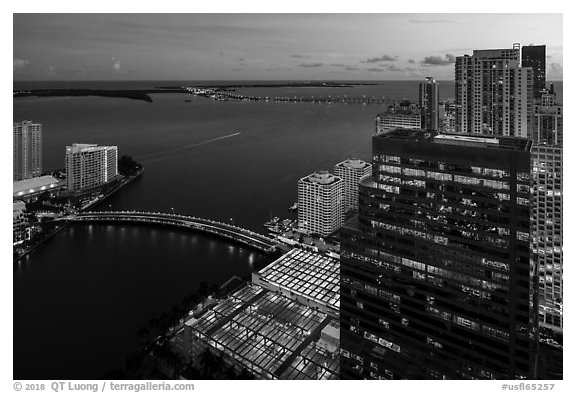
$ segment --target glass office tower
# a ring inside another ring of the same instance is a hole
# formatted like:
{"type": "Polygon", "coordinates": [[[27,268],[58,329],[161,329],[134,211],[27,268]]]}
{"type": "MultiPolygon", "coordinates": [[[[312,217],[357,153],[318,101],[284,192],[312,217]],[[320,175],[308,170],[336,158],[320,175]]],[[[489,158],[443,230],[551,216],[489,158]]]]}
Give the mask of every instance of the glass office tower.
{"type": "Polygon", "coordinates": [[[537,337],[537,274],[530,252],[530,140],[517,138],[451,135],[415,130],[400,129],[373,136],[373,176],[360,183],[359,190],[359,215],[344,225],[341,232],[341,375],[343,379],[512,379],[533,377],[537,337]]]}
{"type": "Polygon", "coordinates": [[[539,98],[545,89],[546,81],[546,45],[530,45],[522,47],[522,57],[521,61],[523,67],[532,67],[534,77],[533,84],[533,93],[535,98],[539,98]]]}

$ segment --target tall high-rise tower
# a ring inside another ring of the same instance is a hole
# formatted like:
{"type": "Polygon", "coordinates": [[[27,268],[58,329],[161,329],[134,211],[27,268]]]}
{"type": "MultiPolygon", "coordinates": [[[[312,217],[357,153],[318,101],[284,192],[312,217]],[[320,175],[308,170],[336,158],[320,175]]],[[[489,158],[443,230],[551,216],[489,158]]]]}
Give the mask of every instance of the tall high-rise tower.
{"type": "Polygon", "coordinates": [[[531,129],[533,97],[533,67],[520,67],[520,47],[518,43],[511,49],[475,50],[472,56],[466,55],[457,57],[455,67],[456,132],[460,133],[481,134],[499,136],[513,136],[527,138],[531,136],[531,129]]]}
{"type": "Polygon", "coordinates": [[[529,67],[533,69],[534,75],[533,81],[534,86],[533,91],[534,98],[539,98],[545,89],[546,83],[546,45],[541,45],[535,46],[531,45],[522,47],[522,67],[529,67]]]}
{"type": "Polygon", "coordinates": [[[335,165],[334,172],[336,176],[342,178],[343,182],[343,212],[345,213],[351,210],[358,210],[358,185],[361,180],[371,175],[372,171],[372,165],[361,160],[352,158],[354,159],[348,159],[335,165]]]}
{"type": "Polygon", "coordinates": [[[31,121],[24,121],[20,123],[13,123],[13,180],[17,181],[40,176],[42,172],[42,125],[31,121]]]}
{"type": "Polygon", "coordinates": [[[419,102],[422,112],[422,129],[437,131],[439,128],[439,86],[437,81],[431,77],[426,77],[425,82],[421,82],[419,86],[419,102]]]}
{"type": "Polygon", "coordinates": [[[543,90],[538,101],[534,107],[534,116],[533,125],[534,129],[532,137],[535,144],[556,145],[563,145],[563,106],[556,103],[556,98],[554,92],[543,90]]]}
{"type": "Polygon", "coordinates": [[[563,149],[563,106],[556,103],[554,91],[550,89],[541,91],[540,98],[535,106],[533,144],[532,152],[533,176],[532,210],[533,214],[533,249],[534,257],[538,264],[540,292],[540,318],[541,326],[552,329],[557,333],[562,333],[563,325],[563,149]]]}
{"type": "Polygon", "coordinates": [[[67,188],[70,190],[83,190],[102,185],[114,179],[118,174],[118,152],[116,146],[99,146],[95,144],[74,144],[66,147],[65,166],[67,178],[67,188]]]}
{"type": "Polygon", "coordinates": [[[298,181],[298,225],[302,228],[312,233],[316,233],[323,236],[327,236],[341,227],[343,220],[343,182],[341,178],[333,175],[325,171],[318,171],[303,178],[298,181]]]}
{"type": "Polygon", "coordinates": [[[532,207],[533,220],[532,225],[534,259],[538,263],[540,307],[540,320],[542,325],[555,331],[561,333],[563,326],[563,181],[563,149],[561,144],[542,144],[533,146],[532,150],[533,180],[532,207]]]}
{"type": "Polygon", "coordinates": [[[373,136],[373,175],[359,184],[359,217],[346,223],[341,230],[341,378],[408,379],[508,379],[533,377],[537,334],[537,284],[536,269],[531,258],[530,203],[530,139],[453,135],[438,135],[420,130],[398,130],[373,136]]]}

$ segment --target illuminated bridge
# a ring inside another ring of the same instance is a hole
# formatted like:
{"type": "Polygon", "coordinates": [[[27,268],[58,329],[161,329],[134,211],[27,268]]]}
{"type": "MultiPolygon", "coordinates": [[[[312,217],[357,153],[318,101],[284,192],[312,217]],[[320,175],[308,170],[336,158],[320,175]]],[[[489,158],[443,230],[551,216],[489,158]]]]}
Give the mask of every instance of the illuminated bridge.
{"type": "Polygon", "coordinates": [[[272,239],[264,235],[236,226],[203,218],[164,213],[154,212],[122,211],[99,211],[97,212],[82,212],[76,215],[66,217],[66,221],[77,222],[134,223],[160,225],[188,229],[213,234],[231,240],[242,243],[265,252],[270,253],[276,251],[275,243],[272,239]]]}

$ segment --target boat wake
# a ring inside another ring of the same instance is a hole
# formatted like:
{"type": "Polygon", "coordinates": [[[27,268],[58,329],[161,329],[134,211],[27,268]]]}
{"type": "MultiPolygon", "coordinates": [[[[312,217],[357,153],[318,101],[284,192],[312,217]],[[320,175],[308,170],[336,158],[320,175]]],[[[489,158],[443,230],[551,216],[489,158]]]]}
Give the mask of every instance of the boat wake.
{"type": "Polygon", "coordinates": [[[162,151],[163,152],[157,152],[146,155],[141,158],[142,162],[148,163],[162,160],[163,159],[171,157],[173,153],[177,153],[208,144],[232,137],[237,136],[241,134],[241,132],[237,132],[232,134],[221,136],[198,142],[162,151]]]}

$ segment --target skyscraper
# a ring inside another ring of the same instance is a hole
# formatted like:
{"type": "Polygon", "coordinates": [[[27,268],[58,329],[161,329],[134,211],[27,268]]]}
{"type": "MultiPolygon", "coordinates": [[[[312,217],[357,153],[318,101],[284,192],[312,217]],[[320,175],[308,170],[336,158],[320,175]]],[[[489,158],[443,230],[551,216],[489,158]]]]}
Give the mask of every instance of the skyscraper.
{"type": "Polygon", "coordinates": [[[533,106],[533,72],[532,67],[520,67],[520,47],[518,43],[511,49],[474,50],[472,56],[466,55],[457,57],[455,67],[456,132],[460,133],[481,134],[499,136],[512,136],[528,138],[531,134],[531,127],[533,106]]]}
{"type": "Polygon", "coordinates": [[[454,101],[447,101],[442,103],[440,107],[441,108],[440,113],[441,114],[440,119],[440,132],[445,133],[455,133],[455,119],[456,107],[454,101]]]}
{"type": "Polygon", "coordinates": [[[563,175],[563,107],[556,103],[556,97],[552,85],[550,90],[543,89],[535,107],[532,158],[533,191],[532,196],[533,240],[533,249],[534,257],[538,264],[539,277],[540,315],[541,325],[561,334],[563,326],[563,191],[562,183],[563,175]]]}
{"type": "Polygon", "coordinates": [[[557,104],[555,98],[555,94],[549,91],[544,90],[540,96],[540,98],[534,108],[534,116],[533,125],[534,129],[532,137],[535,144],[556,145],[562,145],[563,141],[563,106],[557,104]]]}
{"type": "Polygon", "coordinates": [[[536,270],[531,260],[530,241],[530,139],[492,138],[482,136],[438,135],[424,130],[399,130],[373,136],[373,175],[359,184],[359,217],[347,222],[341,230],[341,378],[406,379],[508,379],[533,377],[537,329],[536,270]]]}
{"type": "Polygon", "coordinates": [[[75,191],[89,189],[106,183],[114,179],[118,174],[118,154],[116,146],[99,146],[95,144],[74,144],[66,147],[65,167],[67,178],[67,189],[75,191]]]}
{"type": "Polygon", "coordinates": [[[562,145],[535,145],[532,149],[533,186],[532,201],[532,212],[533,216],[532,231],[534,240],[533,247],[534,258],[538,265],[540,306],[540,317],[541,325],[561,333],[563,325],[563,192],[562,180],[563,176],[562,156],[563,150],[562,145]]]}
{"type": "Polygon", "coordinates": [[[334,172],[336,176],[342,178],[343,182],[343,212],[345,213],[351,210],[357,210],[358,206],[358,185],[361,180],[371,175],[372,171],[372,165],[359,159],[348,159],[335,165],[334,172]]]}
{"type": "Polygon", "coordinates": [[[33,178],[41,175],[42,171],[42,125],[31,121],[24,121],[20,123],[13,123],[13,180],[16,181],[33,178]]]}
{"type": "Polygon", "coordinates": [[[339,229],[343,221],[343,182],[341,178],[333,175],[325,171],[318,171],[303,178],[298,181],[298,226],[305,230],[324,236],[328,235],[339,229]]]}
{"type": "Polygon", "coordinates": [[[545,89],[546,81],[546,45],[539,45],[537,46],[531,45],[522,47],[522,67],[529,67],[533,69],[534,76],[533,81],[534,86],[533,91],[534,98],[539,98],[542,93],[545,89]]]}
{"type": "Polygon", "coordinates": [[[439,128],[439,86],[437,81],[431,77],[426,77],[425,82],[421,82],[419,86],[419,102],[422,112],[422,129],[437,131],[439,128]]]}

